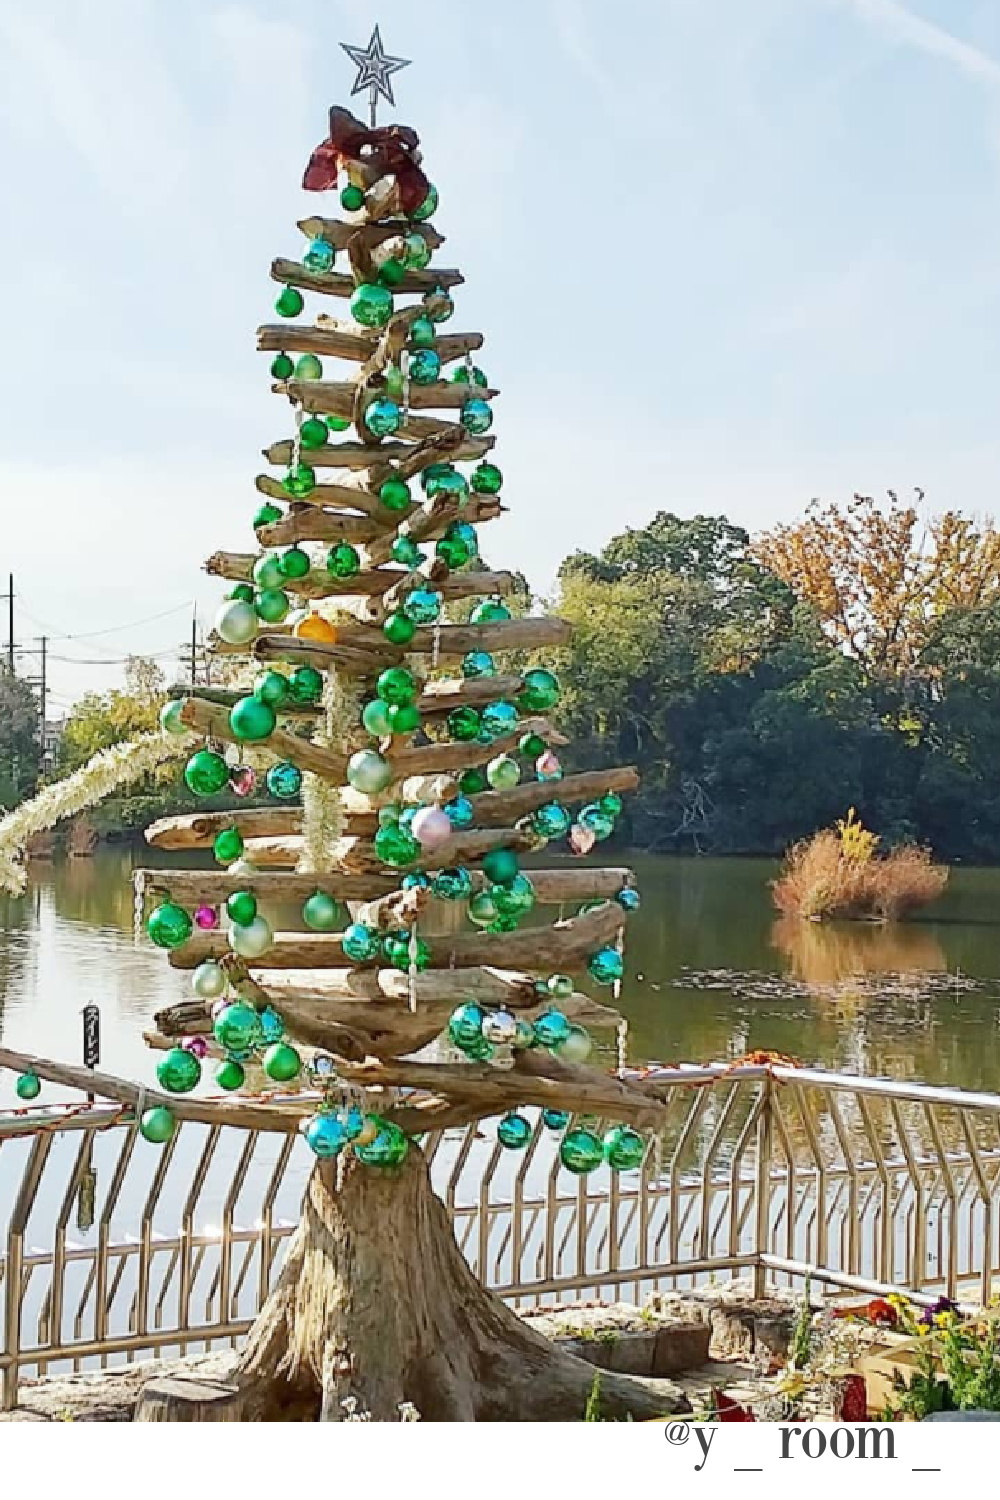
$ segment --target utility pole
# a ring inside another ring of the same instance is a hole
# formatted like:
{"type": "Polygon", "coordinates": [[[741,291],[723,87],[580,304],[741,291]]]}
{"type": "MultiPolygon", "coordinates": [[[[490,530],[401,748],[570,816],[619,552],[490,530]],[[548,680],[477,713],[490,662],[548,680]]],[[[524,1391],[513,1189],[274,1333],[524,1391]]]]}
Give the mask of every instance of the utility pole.
{"type": "Polygon", "coordinates": [[[8,590],[6,594],[0,596],[8,601],[8,668],[10,675],[14,677],[14,658],[15,648],[14,625],[14,574],[10,573],[8,579],[8,590]]]}
{"type": "Polygon", "coordinates": [[[41,762],[44,770],[47,763],[47,734],[46,730],[47,690],[46,665],[47,638],[44,634],[40,639],[41,643],[40,684],[40,724],[41,762]]]}
{"type": "Polygon", "coordinates": [[[197,634],[197,614],[195,610],[192,616],[190,658],[190,680],[192,690],[196,687],[197,634]]]}

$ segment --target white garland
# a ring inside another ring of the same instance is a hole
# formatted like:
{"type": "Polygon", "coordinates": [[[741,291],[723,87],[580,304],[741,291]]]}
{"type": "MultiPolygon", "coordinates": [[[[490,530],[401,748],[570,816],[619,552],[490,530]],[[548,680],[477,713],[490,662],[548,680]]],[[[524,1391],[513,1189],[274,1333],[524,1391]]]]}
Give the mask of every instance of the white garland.
{"type": "Polygon", "coordinates": [[[180,736],[157,731],[98,752],[82,767],[64,779],[53,784],[0,819],[0,889],[15,895],[21,894],[26,887],[27,875],[23,862],[24,851],[33,836],[51,829],[59,822],[101,802],[122,785],[141,779],[166,761],[188,753],[194,736],[180,736]]]}
{"type": "MultiPolygon", "coordinates": [[[[342,836],[345,822],[343,803],[340,788],[325,781],[317,773],[305,772],[303,778],[303,814],[302,825],[303,847],[298,866],[299,873],[321,873],[329,870],[335,845],[342,836]]],[[[359,704],[357,692],[348,692],[335,668],[331,668],[327,676],[323,698],[325,713],[324,725],[315,737],[315,742],[327,746],[344,747],[357,723],[359,704]]]]}

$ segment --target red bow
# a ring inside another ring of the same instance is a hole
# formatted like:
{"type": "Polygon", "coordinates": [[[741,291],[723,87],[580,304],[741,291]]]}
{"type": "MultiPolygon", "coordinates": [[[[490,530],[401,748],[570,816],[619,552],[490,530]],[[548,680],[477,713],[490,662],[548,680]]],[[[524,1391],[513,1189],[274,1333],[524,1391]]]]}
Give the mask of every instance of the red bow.
{"type": "Polygon", "coordinates": [[[720,1390],[715,1390],[713,1394],[714,1408],[713,1415],[718,1422],[756,1422],[753,1413],[739,1404],[720,1390]]]}
{"type": "Polygon", "coordinates": [[[359,158],[363,146],[374,147],[383,173],[396,176],[403,213],[411,214],[426,198],[430,188],[429,181],[412,158],[420,140],[410,127],[396,125],[367,128],[345,109],[335,107],[330,109],[328,138],[313,151],[303,177],[303,188],[309,191],[325,191],[335,188],[339,170],[345,161],[359,158]]]}

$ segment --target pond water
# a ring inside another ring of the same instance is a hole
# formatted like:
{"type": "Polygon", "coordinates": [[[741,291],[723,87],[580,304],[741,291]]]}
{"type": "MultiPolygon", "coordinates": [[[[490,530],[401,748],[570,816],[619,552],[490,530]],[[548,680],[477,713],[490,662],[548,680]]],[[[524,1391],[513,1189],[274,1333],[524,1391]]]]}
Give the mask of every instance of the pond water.
{"type": "MultiPolygon", "coordinates": [[[[623,1006],[630,1020],[629,1059],[696,1062],[733,1058],[763,1047],[821,1066],[1000,1092],[1000,870],[955,870],[944,898],[918,920],[888,927],[799,923],[776,918],[767,884],[777,871],[772,861],[634,857],[632,861],[643,897],[642,910],[630,920],[623,1006]]],[[[152,1083],[154,1066],[140,1035],[155,1009],[187,994],[187,976],[169,968],[162,953],[133,937],[130,854],[105,848],[92,858],[37,865],[25,897],[0,900],[0,1038],[7,1045],[75,1062],[80,1059],[82,1006],[96,1000],[102,1011],[102,1068],[152,1083]]],[[[12,1078],[0,1074],[0,1105],[13,1102],[12,1078]]],[[[58,1098],[58,1091],[45,1087],[43,1100],[58,1098]]]]}

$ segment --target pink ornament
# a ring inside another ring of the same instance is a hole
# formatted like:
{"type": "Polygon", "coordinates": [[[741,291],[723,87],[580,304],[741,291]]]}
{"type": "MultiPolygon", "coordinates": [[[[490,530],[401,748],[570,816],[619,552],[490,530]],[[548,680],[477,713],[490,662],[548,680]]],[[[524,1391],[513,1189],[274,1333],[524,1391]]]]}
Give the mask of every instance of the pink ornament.
{"type": "Polygon", "coordinates": [[[211,930],[217,927],[219,923],[218,911],[210,905],[201,905],[195,910],[194,921],[201,930],[211,930]]]}
{"type": "Polygon", "coordinates": [[[562,772],[561,763],[553,751],[547,749],[539,755],[535,763],[536,774],[539,780],[553,779],[560,776],[562,772]]]}
{"type": "Polygon", "coordinates": [[[225,997],[221,997],[212,1004],[211,1013],[213,1020],[217,1018],[222,1011],[226,1009],[231,1002],[225,997]]]}
{"type": "Polygon", "coordinates": [[[207,1055],[208,1051],[208,1045],[206,1040],[200,1036],[185,1036],[181,1042],[181,1047],[193,1055],[200,1060],[204,1059],[207,1055]]]}
{"type": "Polygon", "coordinates": [[[430,806],[419,810],[413,818],[410,827],[413,835],[425,851],[432,851],[439,848],[451,839],[453,832],[452,822],[442,807],[430,806]]]}
{"type": "Polygon", "coordinates": [[[590,852],[596,841],[595,833],[581,824],[572,824],[569,835],[569,843],[573,854],[584,855],[590,852]]]}
{"type": "Polygon", "coordinates": [[[251,794],[256,786],[256,773],[251,766],[242,765],[235,768],[232,772],[229,779],[230,788],[236,796],[243,798],[251,794]]]}

